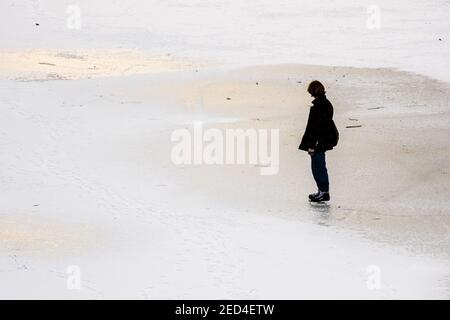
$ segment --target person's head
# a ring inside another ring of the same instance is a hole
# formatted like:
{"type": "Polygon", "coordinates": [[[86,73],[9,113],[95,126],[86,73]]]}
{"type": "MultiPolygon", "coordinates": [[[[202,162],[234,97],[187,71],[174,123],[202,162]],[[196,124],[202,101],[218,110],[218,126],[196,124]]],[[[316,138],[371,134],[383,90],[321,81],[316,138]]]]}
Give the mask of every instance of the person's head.
{"type": "Polygon", "coordinates": [[[322,83],[316,80],[313,80],[309,85],[307,90],[309,94],[315,98],[316,98],[326,93],[325,89],[322,83]]]}

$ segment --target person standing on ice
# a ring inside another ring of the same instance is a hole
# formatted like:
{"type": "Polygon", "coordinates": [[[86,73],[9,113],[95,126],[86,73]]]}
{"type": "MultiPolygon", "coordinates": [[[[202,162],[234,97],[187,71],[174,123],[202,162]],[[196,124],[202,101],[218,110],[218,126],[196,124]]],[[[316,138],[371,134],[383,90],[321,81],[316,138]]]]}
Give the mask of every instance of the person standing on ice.
{"type": "Polygon", "coordinates": [[[329,186],[329,181],[325,157],[325,152],[332,149],[337,145],[339,138],[339,133],[333,121],[333,107],[331,103],[327,98],[325,94],[326,92],[324,86],[319,81],[315,80],[310,83],[307,90],[310,95],[314,98],[309,114],[307,125],[303,137],[299,146],[299,150],[307,151],[311,158],[311,167],[313,176],[318,188],[318,192],[308,195],[311,202],[330,201],[329,186]]]}

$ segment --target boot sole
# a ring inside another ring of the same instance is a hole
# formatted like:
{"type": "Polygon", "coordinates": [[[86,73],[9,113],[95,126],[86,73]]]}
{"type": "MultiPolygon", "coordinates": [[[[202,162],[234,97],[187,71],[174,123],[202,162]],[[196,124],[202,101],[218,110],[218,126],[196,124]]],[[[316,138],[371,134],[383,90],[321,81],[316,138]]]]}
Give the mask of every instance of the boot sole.
{"type": "Polygon", "coordinates": [[[314,202],[317,203],[330,201],[330,199],[318,200],[314,199],[310,199],[310,202],[314,202]]]}

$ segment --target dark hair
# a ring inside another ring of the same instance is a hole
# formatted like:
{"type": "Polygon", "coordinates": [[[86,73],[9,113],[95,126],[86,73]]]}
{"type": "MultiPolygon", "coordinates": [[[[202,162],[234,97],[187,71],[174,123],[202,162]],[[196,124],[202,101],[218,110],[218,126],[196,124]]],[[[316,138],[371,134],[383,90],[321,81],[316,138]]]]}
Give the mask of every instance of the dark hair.
{"type": "Polygon", "coordinates": [[[307,90],[313,97],[317,97],[326,93],[325,89],[322,83],[316,80],[313,80],[309,85],[307,90]]]}

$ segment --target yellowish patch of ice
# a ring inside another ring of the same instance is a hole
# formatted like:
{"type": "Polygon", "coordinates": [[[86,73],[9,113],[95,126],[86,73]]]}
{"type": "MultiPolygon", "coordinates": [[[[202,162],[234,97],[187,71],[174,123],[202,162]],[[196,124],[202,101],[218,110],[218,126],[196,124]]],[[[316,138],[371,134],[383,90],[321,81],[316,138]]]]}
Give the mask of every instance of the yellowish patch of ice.
{"type": "Polygon", "coordinates": [[[76,79],[96,77],[119,76],[192,69],[200,67],[204,64],[194,62],[187,59],[173,57],[169,55],[151,55],[135,49],[75,49],[71,50],[53,49],[11,49],[9,50],[0,50],[0,78],[28,81],[35,80],[53,80],[76,79]]]}

